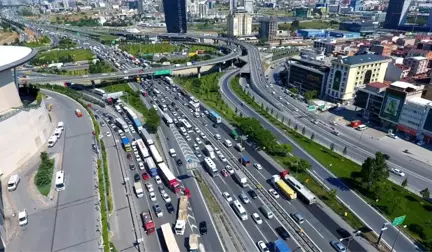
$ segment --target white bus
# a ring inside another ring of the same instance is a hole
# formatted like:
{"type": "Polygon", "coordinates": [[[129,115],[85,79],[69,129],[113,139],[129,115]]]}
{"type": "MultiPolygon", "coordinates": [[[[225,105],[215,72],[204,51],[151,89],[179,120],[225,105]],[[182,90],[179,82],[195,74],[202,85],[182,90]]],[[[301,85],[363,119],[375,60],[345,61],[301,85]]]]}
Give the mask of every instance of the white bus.
{"type": "Polygon", "coordinates": [[[65,190],[65,186],[64,182],[65,184],[64,172],[62,169],[61,171],[57,171],[56,174],[55,187],[57,191],[61,191],[65,190]]]}
{"type": "Polygon", "coordinates": [[[304,201],[307,204],[312,204],[316,202],[316,196],[308,189],[301,184],[298,180],[293,177],[289,175],[286,175],[285,178],[287,184],[297,192],[297,197],[304,201]]]}
{"type": "Polygon", "coordinates": [[[216,165],[210,157],[205,157],[204,159],[205,165],[209,174],[213,177],[218,174],[218,170],[216,166],[216,165]]]}
{"type": "Polygon", "coordinates": [[[137,138],[136,143],[138,147],[138,150],[143,160],[148,157],[150,156],[149,152],[144,143],[142,139],[138,139],[137,138]]]}
{"type": "Polygon", "coordinates": [[[185,119],[181,119],[179,120],[182,124],[187,130],[191,130],[192,128],[191,124],[185,119]]]}
{"type": "Polygon", "coordinates": [[[244,221],[248,219],[248,214],[244,207],[242,205],[238,200],[234,200],[232,206],[233,208],[236,213],[240,218],[240,219],[244,221]]]}
{"type": "Polygon", "coordinates": [[[163,160],[158,151],[155,145],[151,145],[150,147],[149,145],[149,148],[154,160],[155,160],[156,164],[162,163],[163,161],[163,160]]]}
{"type": "Polygon", "coordinates": [[[172,229],[171,223],[166,223],[162,225],[161,226],[162,234],[165,242],[166,248],[168,252],[180,252],[178,245],[173,232],[172,229]]]}
{"type": "Polygon", "coordinates": [[[107,94],[106,93],[104,90],[96,88],[95,89],[94,87],[93,92],[100,95],[102,96],[107,94]]]}
{"type": "Polygon", "coordinates": [[[172,124],[173,122],[172,118],[166,113],[162,113],[164,121],[165,121],[167,125],[172,124]]]}

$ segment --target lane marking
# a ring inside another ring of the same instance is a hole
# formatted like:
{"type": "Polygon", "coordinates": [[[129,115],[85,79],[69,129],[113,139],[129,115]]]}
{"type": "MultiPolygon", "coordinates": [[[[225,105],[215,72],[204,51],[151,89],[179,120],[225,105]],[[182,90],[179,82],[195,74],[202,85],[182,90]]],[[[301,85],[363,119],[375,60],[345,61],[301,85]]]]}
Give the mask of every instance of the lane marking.
{"type": "Polygon", "coordinates": [[[307,220],[306,221],[317,233],[322,239],[325,239],[317,229],[307,220]]]}

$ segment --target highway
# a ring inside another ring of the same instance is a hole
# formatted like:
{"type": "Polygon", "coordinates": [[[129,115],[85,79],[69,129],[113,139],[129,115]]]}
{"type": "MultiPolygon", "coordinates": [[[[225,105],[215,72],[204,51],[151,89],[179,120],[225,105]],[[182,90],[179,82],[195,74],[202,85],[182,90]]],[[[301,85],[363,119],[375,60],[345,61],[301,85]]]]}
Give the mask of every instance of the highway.
{"type": "MultiPolygon", "coordinates": [[[[344,202],[349,205],[353,212],[363,220],[373,230],[378,233],[379,233],[383,224],[389,222],[385,218],[369,205],[358,195],[347,187],[330,172],[297,144],[255,111],[247,105],[237,107],[244,115],[258,119],[264,127],[268,129],[283,143],[287,143],[293,146],[293,155],[306,160],[312,165],[312,173],[330,189],[336,189],[338,197],[344,202]]],[[[406,236],[401,234],[398,239],[395,245],[395,251],[415,251],[416,247],[406,236]]],[[[222,84],[221,90],[233,104],[240,104],[242,101],[234,95],[233,91],[229,88],[229,83],[226,79],[222,84]]],[[[383,233],[383,240],[392,245],[397,234],[397,229],[390,227],[383,233]]]]}

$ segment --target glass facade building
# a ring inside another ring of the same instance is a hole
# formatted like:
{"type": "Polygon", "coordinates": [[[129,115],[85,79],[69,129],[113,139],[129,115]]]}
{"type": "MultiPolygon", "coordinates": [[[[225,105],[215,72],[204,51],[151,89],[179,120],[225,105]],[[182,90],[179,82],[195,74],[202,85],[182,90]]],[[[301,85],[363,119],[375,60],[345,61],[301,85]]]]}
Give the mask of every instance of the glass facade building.
{"type": "Polygon", "coordinates": [[[163,0],[163,4],[165,17],[165,21],[168,33],[187,33],[187,28],[186,5],[186,0],[163,0]]]}

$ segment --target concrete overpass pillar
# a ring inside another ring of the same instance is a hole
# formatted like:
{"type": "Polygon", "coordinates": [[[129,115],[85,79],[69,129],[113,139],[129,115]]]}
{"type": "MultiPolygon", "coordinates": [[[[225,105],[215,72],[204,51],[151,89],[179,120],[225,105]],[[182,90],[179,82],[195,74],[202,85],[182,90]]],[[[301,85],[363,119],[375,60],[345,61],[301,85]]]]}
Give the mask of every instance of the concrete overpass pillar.
{"type": "Polygon", "coordinates": [[[202,38],[200,38],[200,43],[204,43],[204,39],[202,38]]]}
{"type": "Polygon", "coordinates": [[[17,90],[19,87],[19,82],[17,78],[17,72],[15,66],[13,69],[14,82],[16,86],[17,90]]]}
{"type": "Polygon", "coordinates": [[[201,76],[201,67],[197,67],[197,75],[199,79],[201,76]]]}
{"type": "Polygon", "coordinates": [[[222,72],[222,68],[220,62],[218,65],[218,72],[222,72]]]}
{"type": "Polygon", "coordinates": [[[231,60],[231,67],[234,67],[234,60],[231,60]]]}

